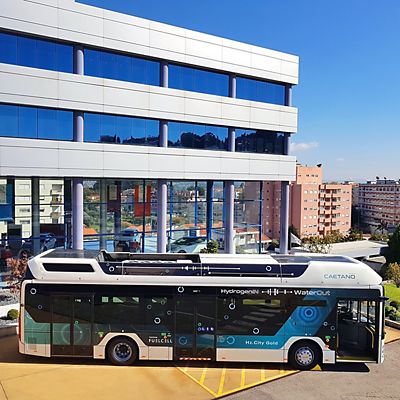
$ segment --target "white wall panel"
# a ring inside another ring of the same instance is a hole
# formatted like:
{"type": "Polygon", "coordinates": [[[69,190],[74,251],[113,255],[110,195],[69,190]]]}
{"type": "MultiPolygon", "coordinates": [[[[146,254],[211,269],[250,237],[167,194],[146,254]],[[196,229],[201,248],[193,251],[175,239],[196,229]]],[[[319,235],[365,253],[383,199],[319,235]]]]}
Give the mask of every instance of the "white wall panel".
{"type": "Polygon", "coordinates": [[[182,179],[251,180],[293,180],[295,176],[295,158],[290,156],[258,155],[213,151],[147,147],[122,145],[62,142],[28,139],[0,138],[0,176],[12,175],[16,176],[91,177],[101,177],[118,178],[122,177],[137,178],[182,179]]]}
{"type": "Polygon", "coordinates": [[[298,57],[193,31],[93,7],[70,1],[44,0],[35,2],[19,0],[0,0],[0,24],[5,28],[58,38],[88,45],[102,46],[123,51],[132,52],[146,56],[161,57],[174,61],[191,63],[207,68],[216,68],[230,72],[244,74],[261,78],[279,80],[294,84],[298,83],[298,57]]]}
{"type": "Polygon", "coordinates": [[[131,116],[165,119],[188,122],[211,124],[252,129],[261,129],[288,132],[297,132],[297,109],[293,108],[249,101],[178,90],[84,76],[54,72],[4,64],[0,64],[0,102],[8,102],[20,104],[63,108],[75,110],[112,113],[131,116]]]}
{"type": "Polygon", "coordinates": [[[101,38],[104,36],[103,23],[103,18],[100,17],[73,11],[62,9],[58,9],[58,22],[60,27],[65,30],[80,33],[87,34],[92,36],[96,36],[101,38]]]}
{"type": "Polygon", "coordinates": [[[164,32],[154,30],[150,30],[149,33],[150,38],[149,43],[151,48],[162,49],[168,49],[168,51],[172,51],[183,54],[185,53],[185,38],[183,37],[164,32]]]}
{"type": "Polygon", "coordinates": [[[150,41],[149,36],[149,30],[143,27],[139,27],[134,25],[129,24],[105,19],[104,22],[104,37],[108,39],[108,40],[112,40],[124,42],[121,49],[124,49],[127,44],[131,43],[136,46],[140,45],[142,47],[148,49],[150,41]]]}

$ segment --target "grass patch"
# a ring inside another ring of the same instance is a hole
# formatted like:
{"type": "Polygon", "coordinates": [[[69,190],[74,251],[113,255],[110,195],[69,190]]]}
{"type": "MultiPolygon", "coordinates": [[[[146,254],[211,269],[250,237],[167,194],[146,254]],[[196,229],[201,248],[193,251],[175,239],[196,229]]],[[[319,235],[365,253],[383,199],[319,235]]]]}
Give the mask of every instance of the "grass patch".
{"type": "Polygon", "coordinates": [[[392,284],[386,284],[384,285],[385,289],[385,296],[390,298],[389,302],[395,300],[399,301],[400,303],[400,288],[397,288],[396,285],[392,284]]]}

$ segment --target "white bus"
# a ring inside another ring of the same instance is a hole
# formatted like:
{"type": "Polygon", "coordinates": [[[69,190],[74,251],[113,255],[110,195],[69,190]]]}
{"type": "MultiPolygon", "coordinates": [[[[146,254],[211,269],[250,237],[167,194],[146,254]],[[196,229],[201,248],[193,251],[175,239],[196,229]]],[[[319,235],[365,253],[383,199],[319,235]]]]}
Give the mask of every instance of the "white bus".
{"type": "Polygon", "coordinates": [[[381,278],[367,265],[347,257],[303,254],[293,256],[271,255],[154,254],[116,253],[56,249],[45,252],[31,259],[26,277],[22,284],[19,338],[20,353],[49,357],[88,357],[108,360],[117,365],[128,365],[141,360],[193,360],[259,362],[290,362],[296,369],[311,369],[317,364],[343,362],[382,362],[384,341],[384,299],[381,278]]]}

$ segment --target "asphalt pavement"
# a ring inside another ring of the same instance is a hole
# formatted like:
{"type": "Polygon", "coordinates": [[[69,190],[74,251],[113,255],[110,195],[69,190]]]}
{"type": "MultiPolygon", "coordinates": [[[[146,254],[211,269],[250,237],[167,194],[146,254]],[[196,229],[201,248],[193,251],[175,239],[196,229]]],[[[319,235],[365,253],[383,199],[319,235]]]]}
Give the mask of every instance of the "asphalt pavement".
{"type": "Polygon", "coordinates": [[[385,345],[385,360],[383,364],[365,364],[357,363],[339,364],[331,366],[324,366],[323,371],[311,371],[303,372],[274,381],[224,398],[226,400],[349,400],[400,400],[400,340],[385,345]]]}

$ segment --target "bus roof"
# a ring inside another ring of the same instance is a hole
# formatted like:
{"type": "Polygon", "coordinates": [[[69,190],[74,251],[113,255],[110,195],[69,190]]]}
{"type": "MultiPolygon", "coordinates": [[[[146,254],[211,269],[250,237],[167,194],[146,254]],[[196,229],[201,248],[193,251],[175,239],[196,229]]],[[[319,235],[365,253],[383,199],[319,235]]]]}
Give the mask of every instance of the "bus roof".
{"type": "Polygon", "coordinates": [[[367,265],[347,257],[318,254],[275,255],[217,254],[169,254],[111,253],[104,251],[73,250],[55,249],[43,253],[29,260],[29,269],[35,279],[56,282],[95,282],[99,283],[177,285],[187,284],[196,285],[270,285],[279,284],[317,287],[336,286],[353,287],[379,285],[383,279],[367,265]]]}

